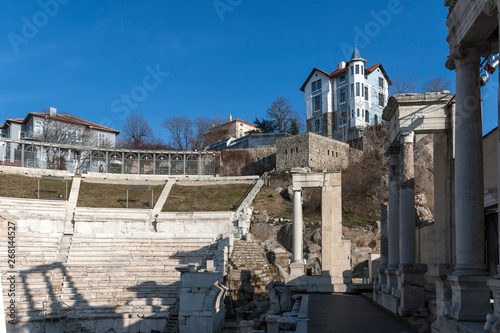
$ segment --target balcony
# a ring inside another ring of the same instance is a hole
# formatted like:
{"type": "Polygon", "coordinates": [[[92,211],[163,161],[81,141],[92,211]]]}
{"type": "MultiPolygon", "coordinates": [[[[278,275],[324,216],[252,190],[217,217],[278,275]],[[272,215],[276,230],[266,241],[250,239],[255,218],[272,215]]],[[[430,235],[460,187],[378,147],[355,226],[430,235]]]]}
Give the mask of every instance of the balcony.
{"type": "Polygon", "coordinates": [[[24,131],[20,133],[20,139],[23,140],[39,140],[39,138],[40,134],[32,131],[24,131]]]}

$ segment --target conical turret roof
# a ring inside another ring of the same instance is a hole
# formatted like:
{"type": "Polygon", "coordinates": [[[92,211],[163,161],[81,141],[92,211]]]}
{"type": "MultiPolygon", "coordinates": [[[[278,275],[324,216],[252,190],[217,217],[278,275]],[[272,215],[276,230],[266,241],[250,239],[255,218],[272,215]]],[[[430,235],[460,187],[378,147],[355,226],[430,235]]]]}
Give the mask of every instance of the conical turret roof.
{"type": "Polygon", "coordinates": [[[355,46],[355,47],[350,61],[359,60],[366,60],[361,57],[356,45],[355,46]]]}

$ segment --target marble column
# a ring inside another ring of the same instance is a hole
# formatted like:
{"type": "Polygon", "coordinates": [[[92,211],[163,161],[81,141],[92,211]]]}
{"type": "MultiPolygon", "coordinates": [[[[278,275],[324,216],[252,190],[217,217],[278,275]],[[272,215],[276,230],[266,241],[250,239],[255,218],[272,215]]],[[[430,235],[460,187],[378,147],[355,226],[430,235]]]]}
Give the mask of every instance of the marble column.
{"type": "Polygon", "coordinates": [[[414,132],[402,132],[400,135],[400,180],[399,203],[399,250],[400,250],[398,275],[399,277],[399,287],[400,305],[398,308],[398,314],[402,316],[427,316],[427,310],[425,306],[425,292],[424,288],[425,274],[428,265],[415,263],[415,204],[414,181],[414,132]]]}
{"type": "Polygon", "coordinates": [[[453,243],[452,202],[452,171],[453,149],[450,131],[442,131],[433,135],[434,181],[434,203],[435,207],[434,222],[436,232],[435,263],[430,266],[431,275],[436,279],[436,311],[438,319],[444,315],[444,305],[446,301],[451,304],[452,298],[452,292],[450,283],[447,278],[452,272],[453,243]]]}
{"type": "Polygon", "coordinates": [[[396,273],[399,267],[399,147],[389,147],[389,211],[388,232],[388,266],[386,270],[386,285],[385,292],[390,294],[398,288],[398,283],[396,273]]]}
{"type": "Polygon", "coordinates": [[[400,164],[400,176],[399,203],[399,264],[412,264],[415,260],[415,203],[414,180],[414,132],[401,133],[400,164]]]}
{"type": "Polygon", "coordinates": [[[455,148],[455,222],[456,244],[456,261],[454,273],[449,278],[452,288],[452,299],[451,314],[456,320],[477,321],[483,321],[489,310],[489,290],[486,285],[486,279],[484,247],[485,243],[484,234],[484,200],[482,124],[481,97],[479,80],[480,56],[478,48],[459,48],[454,55],[454,65],[456,69],[456,112],[455,131],[456,135],[455,148]]]}
{"type": "Polygon", "coordinates": [[[385,271],[388,266],[388,226],[389,212],[389,208],[387,203],[381,203],[381,220],[380,241],[381,245],[380,254],[379,279],[377,288],[379,290],[384,289],[387,284],[387,280],[386,278],[385,271]]]}
{"type": "Polygon", "coordinates": [[[303,229],[302,206],[302,198],[301,191],[295,189],[293,192],[293,261],[294,263],[298,262],[303,263],[303,229]]]}
{"type": "MultiPolygon", "coordinates": [[[[493,293],[494,303],[494,315],[499,318],[500,314],[500,264],[497,268],[497,273],[493,279],[488,280],[488,285],[493,293]]],[[[493,325],[493,332],[500,332],[500,319],[493,325]]],[[[500,88],[498,94],[498,119],[500,122],[500,88]]],[[[497,0],[496,4],[499,22],[500,20],[500,11],[497,9],[500,8],[500,0],[497,0]]],[[[498,152],[498,175],[500,175],[500,149],[498,152]]],[[[499,134],[497,145],[497,147],[500,147],[500,136],[499,134]]],[[[497,188],[500,189],[500,176],[498,179],[497,188]]],[[[500,232],[499,234],[499,244],[500,242],[500,232]]],[[[498,69],[499,74],[500,73],[500,69],[498,69]]],[[[499,249],[500,252],[500,246],[499,249]]]]}
{"type": "Polygon", "coordinates": [[[290,266],[291,273],[289,277],[294,278],[304,275],[303,247],[303,228],[302,205],[302,191],[295,189],[293,191],[293,256],[293,261],[290,266]]]}

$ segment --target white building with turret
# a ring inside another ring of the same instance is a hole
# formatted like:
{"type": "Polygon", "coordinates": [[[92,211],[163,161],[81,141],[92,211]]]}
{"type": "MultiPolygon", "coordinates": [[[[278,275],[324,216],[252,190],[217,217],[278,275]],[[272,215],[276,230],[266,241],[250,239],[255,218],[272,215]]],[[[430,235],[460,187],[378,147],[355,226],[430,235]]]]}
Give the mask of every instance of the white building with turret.
{"type": "Polygon", "coordinates": [[[389,85],[392,84],[381,62],[366,68],[367,61],[361,57],[356,46],[351,58],[348,62],[341,61],[334,72],[329,73],[318,68],[314,68],[304,83],[301,88],[305,96],[307,115],[307,131],[312,132],[338,140],[346,141],[363,136],[364,129],[370,125],[376,125],[382,121],[382,113],[387,103],[389,95],[389,85]]]}

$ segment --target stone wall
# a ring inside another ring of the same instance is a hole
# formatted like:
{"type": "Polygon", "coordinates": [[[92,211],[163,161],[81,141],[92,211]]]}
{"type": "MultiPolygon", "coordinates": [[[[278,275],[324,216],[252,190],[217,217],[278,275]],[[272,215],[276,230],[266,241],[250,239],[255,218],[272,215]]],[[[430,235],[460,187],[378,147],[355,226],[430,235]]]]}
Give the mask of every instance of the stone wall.
{"type": "Polygon", "coordinates": [[[224,176],[262,175],[264,172],[273,170],[276,166],[276,147],[259,147],[257,148],[225,149],[217,153],[216,158],[216,175],[224,176]]]}
{"type": "Polygon", "coordinates": [[[349,145],[342,142],[312,133],[305,133],[277,140],[276,163],[276,171],[283,171],[288,170],[293,167],[307,167],[313,170],[317,170],[338,171],[348,166],[349,149],[349,145]]]}

